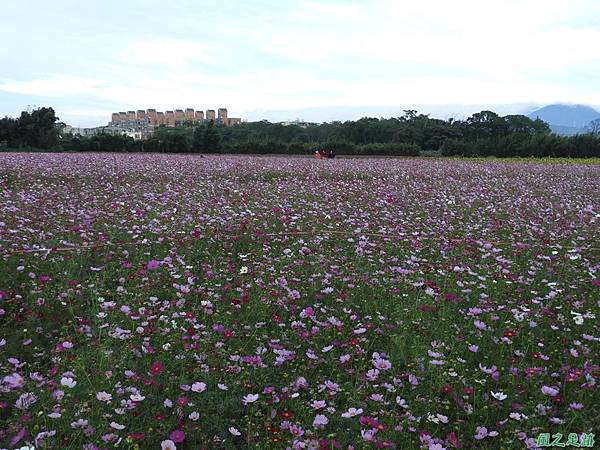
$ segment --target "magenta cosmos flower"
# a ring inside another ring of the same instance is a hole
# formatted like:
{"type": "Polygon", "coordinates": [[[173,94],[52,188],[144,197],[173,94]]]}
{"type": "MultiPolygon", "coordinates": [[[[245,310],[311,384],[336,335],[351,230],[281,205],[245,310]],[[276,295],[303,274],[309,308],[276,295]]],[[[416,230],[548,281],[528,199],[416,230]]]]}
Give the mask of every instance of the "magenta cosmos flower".
{"type": "Polygon", "coordinates": [[[185,434],[183,431],[179,430],[175,430],[171,432],[169,436],[172,441],[176,443],[180,443],[184,441],[185,439],[185,434]]]}
{"type": "Polygon", "coordinates": [[[147,269],[150,270],[154,270],[158,268],[159,266],[159,262],[155,260],[150,260],[147,264],[147,269]]]}

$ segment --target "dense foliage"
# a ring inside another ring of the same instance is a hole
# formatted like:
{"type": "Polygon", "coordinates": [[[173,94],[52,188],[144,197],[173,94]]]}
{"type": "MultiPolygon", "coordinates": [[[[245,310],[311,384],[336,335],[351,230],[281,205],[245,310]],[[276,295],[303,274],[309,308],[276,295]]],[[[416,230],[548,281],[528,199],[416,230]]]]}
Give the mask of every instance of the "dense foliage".
{"type": "Polygon", "coordinates": [[[7,117],[0,119],[0,145],[13,148],[21,148],[25,147],[29,148],[48,149],[58,144],[59,130],[55,124],[58,120],[52,108],[41,107],[32,111],[23,111],[20,117],[16,118],[7,117]]]}
{"type": "Polygon", "coordinates": [[[281,124],[264,121],[245,123],[234,126],[221,126],[212,122],[196,127],[190,122],[187,126],[176,128],[159,127],[150,139],[140,141],[124,136],[99,135],[87,138],[65,135],[58,142],[56,130],[48,131],[49,118],[54,118],[52,109],[43,108],[30,114],[24,112],[20,119],[5,118],[0,121],[0,142],[4,141],[10,148],[26,146],[68,151],[105,151],[128,152],[262,154],[310,154],[319,149],[329,149],[338,154],[355,155],[377,155],[416,156],[424,152],[434,152],[447,156],[600,157],[600,134],[596,128],[591,128],[588,134],[565,137],[550,133],[549,125],[540,120],[534,120],[522,115],[509,115],[502,117],[491,111],[484,111],[474,114],[466,120],[439,120],[409,109],[401,117],[385,119],[368,118],[352,121],[317,124],[281,124]]]}
{"type": "Polygon", "coordinates": [[[600,165],[420,159],[340,159],[278,158],[144,154],[10,154],[0,155],[0,448],[203,450],[307,450],[396,449],[400,450],[537,449],[538,433],[558,433],[585,448],[598,428],[600,361],[599,295],[600,165]]]}

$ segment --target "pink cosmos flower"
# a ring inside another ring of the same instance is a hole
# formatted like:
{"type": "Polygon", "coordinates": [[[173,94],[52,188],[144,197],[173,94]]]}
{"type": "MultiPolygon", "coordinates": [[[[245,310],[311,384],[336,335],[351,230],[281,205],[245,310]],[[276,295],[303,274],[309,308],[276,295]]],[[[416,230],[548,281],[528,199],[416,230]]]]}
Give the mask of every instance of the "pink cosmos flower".
{"type": "Polygon", "coordinates": [[[5,376],[3,379],[3,383],[9,387],[7,388],[14,389],[18,389],[24,386],[25,382],[24,378],[20,375],[17,373],[13,373],[13,374],[5,376]]]}
{"type": "Polygon", "coordinates": [[[323,400],[313,400],[315,401],[311,402],[311,407],[314,409],[320,409],[325,407],[326,406],[326,402],[323,400]]]}
{"type": "Polygon", "coordinates": [[[446,448],[442,445],[438,443],[436,443],[430,442],[429,445],[428,450],[446,450],[446,448]]]}
{"type": "Polygon", "coordinates": [[[150,368],[150,374],[155,376],[160,374],[162,371],[164,367],[163,363],[159,361],[154,361],[156,362],[153,362],[150,368]]]}
{"type": "Polygon", "coordinates": [[[541,392],[547,395],[554,397],[558,395],[559,391],[560,390],[550,387],[544,385],[541,389],[541,392]]]}
{"type": "Polygon", "coordinates": [[[340,363],[344,364],[350,360],[351,358],[351,356],[347,354],[340,356],[339,359],[340,363]]]}
{"type": "Polygon", "coordinates": [[[475,327],[479,329],[480,330],[485,330],[487,329],[487,325],[483,322],[478,320],[475,320],[474,323],[475,327]]]}
{"type": "Polygon", "coordinates": [[[447,436],[447,440],[454,448],[459,449],[462,447],[462,446],[456,435],[457,434],[453,431],[447,436]]]}
{"type": "Polygon", "coordinates": [[[150,260],[147,264],[147,269],[149,270],[153,270],[158,269],[158,268],[160,264],[157,260],[150,260]]]}
{"type": "Polygon", "coordinates": [[[185,434],[183,431],[179,430],[175,430],[171,432],[169,436],[172,441],[176,443],[180,443],[184,441],[185,439],[185,434]]]}
{"type": "Polygon", "coordinates": [[[201,382],[196,382],[192,384],[191,389],[192,391],[197,393],[201,393],[205,391],[207,386],[205,383],[201,382]]]}
{"type": "Polygon", "coordinates": [[[361,414],[363,413],[363,409],[361,408],[356,409],[358,408],[350,407],[347,412],[342,413],[342,417],[346,418],[350,418],[361,414]]]}
{"type": "Polygon", "coordinates": [[[366,373],[365,378],[369,381],[374,381],[378,378],[379,374],[380,373],[378,369],[371,369],[366,373]]]}
{"type": "Polygon", "coordinates": [[[106,392],[102,391],[100,393],[99,391],[96,395],[97,400],[102,401],[108,403],[112,400],[112,395],[106,392]]]}
{"type": "Polygon", "coordinates": [[[484,439],[488,434],[488,431],[486,427],[482,427],[478,426],[476,429],[476,433],[474,436],[475,439],[480,440],[484,439]]]}
{"type": "Polygon", "coordinates": [[[373,361],[373,364],[377,369],[386,370],[390,369],[392,367],[391,363],[387,360],[382,358],[380,358],[373,361]]]}
{"type": "Polygon", "coordinates": [[[328,418],[324,415],[320,414],[317,414],[313,422],[313,427],[321,429],[323,429],[329,422],[328,418]]]}

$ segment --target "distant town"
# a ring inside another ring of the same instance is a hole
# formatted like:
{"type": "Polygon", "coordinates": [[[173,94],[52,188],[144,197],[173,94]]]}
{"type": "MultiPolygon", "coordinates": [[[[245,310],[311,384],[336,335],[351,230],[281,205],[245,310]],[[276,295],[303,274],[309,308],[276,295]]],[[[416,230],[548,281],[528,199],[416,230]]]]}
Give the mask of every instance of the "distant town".
{"type": "Polygon", "coordinates": [[[100,134],[125,135],[137,140],[147,139],[153,135],[156,128],[161,126],[172,127],[178,127],[193,126],[207,122],[212,122],[225,126],[239,125],[243,119],[239,118],[228,117],[228,112],[226,108],[218,108],[217,113],[211,109],[204,111],[191,108],[181,109],[169,110],[164,112],[153,109],[117,112],[112,113],[110,122],[105,126],[89,128],[80,128],[67,125],[62,129],[62,133],[90,137],[100,134]]]}

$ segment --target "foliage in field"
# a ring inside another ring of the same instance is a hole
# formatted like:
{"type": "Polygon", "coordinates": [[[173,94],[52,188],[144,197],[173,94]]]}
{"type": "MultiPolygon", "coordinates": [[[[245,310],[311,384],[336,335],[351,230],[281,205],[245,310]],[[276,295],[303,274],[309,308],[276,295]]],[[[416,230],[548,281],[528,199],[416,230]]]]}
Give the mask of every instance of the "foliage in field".
{"type": "Polygon", "coordinates": [[[0,164],[0,447],[73,448],[268,449],[395,448],[399,449],[534,448],[539,432],[590,433],[598,430],[599,339],[597,312],[600,300],[600,165],[511,163],[446,160],[317,160],[313,159],[85,154],[2,154],[0,164]]]}

